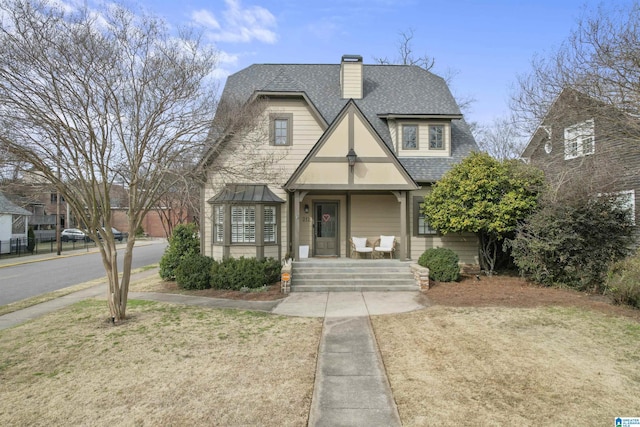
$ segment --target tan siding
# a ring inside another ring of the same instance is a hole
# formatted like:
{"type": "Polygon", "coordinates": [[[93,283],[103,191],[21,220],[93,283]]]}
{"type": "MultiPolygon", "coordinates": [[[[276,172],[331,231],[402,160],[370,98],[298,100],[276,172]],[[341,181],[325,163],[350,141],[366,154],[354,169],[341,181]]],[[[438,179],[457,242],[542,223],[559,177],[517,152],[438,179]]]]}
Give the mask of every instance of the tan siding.
{"type": "Polygon", "coordinates": [[[395,196],[390,195],[353,195],[351,198],[351,235],[358,237],[367,237],[371,245],[378,239],[380,235],[400,235],[400,204],[395,196]]]}
{"type": "Polygon", "coordinates": [[[362,71],[363,69],[361,61],[360,63],[342,63],[343,70],[342,81],[342,97],[346,99],[351,98],[358,99],[362,99],[362,90],[363,82],[362,71]]]}
{"type": "MultiPolygon", "coordinates": [[[[265,246],[264,249],[264,257],[267,258],[274,258],[278,259],[278,247],[276,246],[265,246]]],[[[284,257],[284,252],[283,255],[284,257]]]]}
{"type": "MultiPolygon", "coordinates": [[[[303,100],[272,100],[258,121],[265,129],[257,130],[227,143],[227,149],[222,152],[210,167],[207,182],[204,191],[204,212],[202,213],[203,229],[202,243],[205,255],[213,255],[217,259],[222,257],[221,247],[212,248],[212,233],[213,209],[206,201],[218,193],[226,183],[268,183],[271,190],[283,200],[288,201],[286,190],[281,189],[323,133],[323,129],[303,100]],[[293,113],[292,146],[276,147],[269,145],[268,118],[271,113],[293,113]],[[235,171],[242,172],[244,164],[262,163],[265,167],[259,170],[236,174],[235,171]],[[234,147],[233,154],[228,148],[234,147]]],[[[287,244],[288,218],[286,204],[282,204],[279,240],[283,255],[288,251],[287,244]]],[[[255,247],[252,256],[255,256],[255,247]]]]}
{"type": "Polygon", "coordinates": [[[210,256],[214,259],[217,260],[222,260],[223,258],[224,252],[224,248],[221,246],[213,246],[212,251],[210,256]]]}
{"type": "MultiPolygon", "coordinates": [[[[388,157],[387,151],[385,152],[369,129],[363,123],[359,115],[354,114],[354,150],[359,157],[373,157],[384,158],[388,157]]],[[[345,145],[342,141],[342,156],[346,155],[345,145]]]]}
{"type": "Polygon", "coordinates": [[[354,184],[390,184],[407,185],[407,180],[405,177],[395,165],[391,163],[357,163],[354,167],[354,184]]]}
{"type": "Polygon", "coordinates": [[[302,173],[301,173],[296,182],[299,184],[348,184],[348,166],[346,162],[342,163],[309,163],[302,173]]]}
{"type": "Polygon", "coordinates": [[[347,152],[347,144],[349,133],[349,124],[346,116],[333,130],[323,143],[321,148],[317,151],[316,156],[319,157],[345,157],[347,152]]]}
{"type": "Polygon", "coordinates": [[[256,256],[256,246],[244,246],[232,245],[230,248],[230,256],[234,258],[244,257],[247,258],[252,258],[256,256]]]}

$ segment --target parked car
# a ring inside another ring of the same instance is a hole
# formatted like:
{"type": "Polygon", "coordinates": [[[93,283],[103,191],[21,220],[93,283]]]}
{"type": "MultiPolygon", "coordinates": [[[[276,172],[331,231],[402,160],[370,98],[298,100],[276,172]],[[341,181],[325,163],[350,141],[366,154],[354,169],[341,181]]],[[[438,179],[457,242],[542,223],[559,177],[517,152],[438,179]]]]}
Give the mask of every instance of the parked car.
{"type": "MultiPolygon", "coordinates": [[[[126,235],[122,232],[112,227],[111,229],[114,236],[114,239],[121,242],[125,236],[126,235]]],[[[98,236],[100,239],[102,238],[100,234],[98,232],[98,236]]],[[[106,231],[105,227],[102,227],[102,229],[106,231]]]]}
{"type": "Polygon", "coordinates": [[[122,241],[124,237],[124,233],[112,227],[111,229],[114,236],[115,240],[122,241]]]}
{"type": "Polygon", "coordinates": [[[88,239],[87,235],[83,231],[79,229],[64,229],[61,233],[61,239],[63,242],[74,241],[87,241],[88,239]]]}

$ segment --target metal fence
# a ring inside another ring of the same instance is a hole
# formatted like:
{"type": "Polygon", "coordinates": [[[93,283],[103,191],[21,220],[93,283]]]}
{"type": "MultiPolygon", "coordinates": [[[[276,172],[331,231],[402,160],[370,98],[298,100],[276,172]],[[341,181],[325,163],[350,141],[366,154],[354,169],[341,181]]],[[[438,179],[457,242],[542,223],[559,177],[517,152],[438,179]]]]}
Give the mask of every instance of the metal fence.
{"type": "MultiPolygon", "coordinates": [[[[5,257],[27,256],[39,254],[57,253],[57,244],[54,236],[52,237],[37,237],[30,243],[28,238],[16,238],[8,240],[4,240],[0,241],[0,258],[5,257]]],[[[86,241],[82,240],[71,240],[73,241],[61,242],[62,248],[62,252],[66,251],[90,248],[96,247],[96,243],[91,240],[86,241]]],[[[125,236],[122,241],[126,242],[127,237],[125,236]]]]}

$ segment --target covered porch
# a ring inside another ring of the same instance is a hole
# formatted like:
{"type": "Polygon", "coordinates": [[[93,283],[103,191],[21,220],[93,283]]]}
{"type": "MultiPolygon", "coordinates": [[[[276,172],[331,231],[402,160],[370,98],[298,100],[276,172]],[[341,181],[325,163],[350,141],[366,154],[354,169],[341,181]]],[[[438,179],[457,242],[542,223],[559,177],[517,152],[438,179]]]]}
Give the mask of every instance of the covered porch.
{"type": "Polygon", "coordinates": [[[410,259],[409,191],[402,190],[340,191],[298,190],[290,194],[290,215],[292,227],[290,239],[291,249],[294,259],[300,260],[306,251],[309,258],[353,258],[350,241],[352,237],[366,238],[368,246],[372,247],[381,235],[395,236],[396,246],[391,258],[402,260],[410,259]]]}

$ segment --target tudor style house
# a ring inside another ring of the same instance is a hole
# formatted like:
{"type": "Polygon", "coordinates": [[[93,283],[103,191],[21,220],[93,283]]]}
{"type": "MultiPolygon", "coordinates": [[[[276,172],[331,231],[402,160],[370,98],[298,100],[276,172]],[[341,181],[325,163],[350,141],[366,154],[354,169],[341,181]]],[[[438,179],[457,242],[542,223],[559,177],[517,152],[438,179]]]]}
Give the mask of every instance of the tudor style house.
{"type": "Polygon", "coordinates": [[[351,257],[351,237],[366,238],[370,247],[381,235],[395,236],[396,249],[392,256],[400,260],[417,259],[427,248],[448,247],[458,254],[462,263],[478,264],[478,241],[474,234],[441,234],[431,229],[420,212],[420,204],[432,185],[456,163],[478,148],[458,106],[443,79],[417,66],[387,65],[364,65],[361,56],[345,55],[339,64],[255,64],[228,77],[211,135],[211,145],[201,164],[206,172],[206,183],[202,189],[201,245],[203,253],[216,259],[227,257],[351,257]],[[243,114],[256,119],[250,128],[238,128],[243,114]],[[246,114],[247,105],[261,105],[260,109],[246,114]]]}
{"type": "MultiPolygon", "coordinates": [[[[572,88],[565,88],[551,105],[542,122],[530,139],[522,155],[523,159],[543,170],[550,185],[559,192],[572,192],[585,190],[593,194],[617,194],[622,202],[630,209],[632,223],[638,223],[638,213],[637,196],[640,189],[640,131],[637,119],[572,88]]],[[[640,233],[636,232],[640,243],[640,233]]]]}

